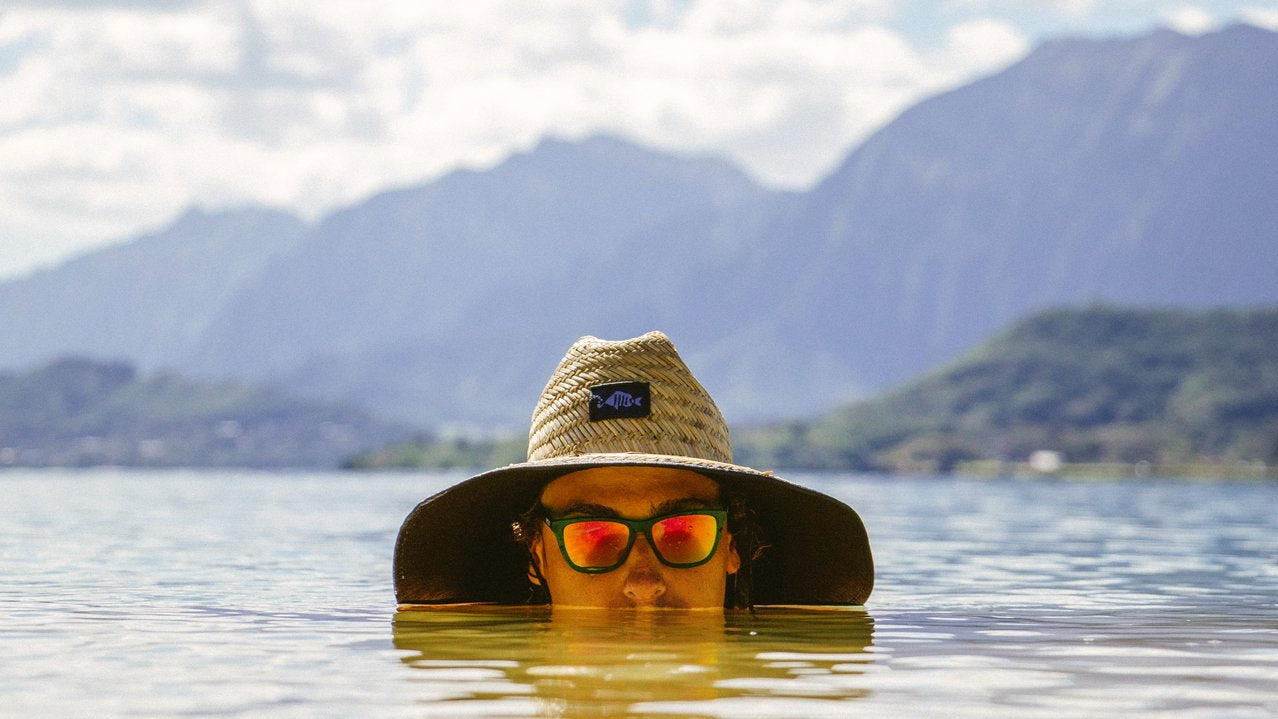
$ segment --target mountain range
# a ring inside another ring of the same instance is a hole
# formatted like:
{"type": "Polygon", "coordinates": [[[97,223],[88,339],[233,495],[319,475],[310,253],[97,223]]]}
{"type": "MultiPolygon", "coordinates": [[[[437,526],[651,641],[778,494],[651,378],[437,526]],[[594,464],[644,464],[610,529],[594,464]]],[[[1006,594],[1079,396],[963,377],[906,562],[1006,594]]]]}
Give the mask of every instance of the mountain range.
{"type": "Polygon", "coordinates": [[[1022,316],[1047,307],[1092,303],[1180,307],[1249,306],[1278,303],[1278,204],[1271,198],[1278,174],[1278,34],[1242,24],[1193,38],[1166,30],[1139,37],[1053,40],[1002,72],[917,103],[853,150],[833,173],[806,192],[766,189],[722,158],[665,154],[617,138],[551,139],[486,171],[458,171],[429,183],[385,192],[308,224],[277,210],[191,211],[165,229],[0,285],[0,368],[22,368],[68,354],[110,358],[194,376],[274,383],[317,399],[350,401],[415,426],[480,431],[519,429],[561,353],[582,333],[618,339],[658,328],[669,333],[733,423],[808,415],[895,385],[947,362],[1022,316]]]}

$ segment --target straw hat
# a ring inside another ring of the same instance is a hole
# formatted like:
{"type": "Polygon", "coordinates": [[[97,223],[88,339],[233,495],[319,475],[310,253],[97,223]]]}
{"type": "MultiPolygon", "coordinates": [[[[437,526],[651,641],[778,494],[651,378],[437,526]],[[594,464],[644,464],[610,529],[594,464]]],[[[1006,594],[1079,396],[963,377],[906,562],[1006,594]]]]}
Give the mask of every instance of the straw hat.
{"type": "Polygon", "coordinates": [[[397,600],[402,604],[482,602],[517,604],[527,601],[528,553],[511,535],[511,523],[536,503],[545,484],[562,475],[590,467],[644,465],[690,469],[718,481],[725,490],[744,499],[760,529],[766,551],[752,563],[751,593],[756,604],[842,605],[863,603],[873,587],[873,563],[865,528],[855,511],[836,499],[751,468],[733,464],[726,423],[709,394],[693,376],[665,334],[654,331],[637,338],[613,342],[586,336],[569,349],[547,384],[533,414],[526,461],[480,474],[421,502],[404,521],[395,546],[394,577],[397,600]]]}

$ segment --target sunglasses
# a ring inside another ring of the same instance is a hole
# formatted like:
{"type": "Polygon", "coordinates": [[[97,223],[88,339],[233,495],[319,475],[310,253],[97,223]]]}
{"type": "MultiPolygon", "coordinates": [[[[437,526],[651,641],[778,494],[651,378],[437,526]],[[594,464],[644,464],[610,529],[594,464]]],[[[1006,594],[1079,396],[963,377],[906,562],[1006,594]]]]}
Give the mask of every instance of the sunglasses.
{"type": "Polygon", "coordinates": [[[625,562],[638,534],[643,533],[659,562],[673,568],[690,568],[704,564],[715,554],[728,511],[720,509],[698,509],[661,515],[641,520],[630,520],[613,517],[576,516],[560,519],[546,519],[545,523],[555,535],[565,562],[576,571],[594,574],[612,571],[625,562]]]}

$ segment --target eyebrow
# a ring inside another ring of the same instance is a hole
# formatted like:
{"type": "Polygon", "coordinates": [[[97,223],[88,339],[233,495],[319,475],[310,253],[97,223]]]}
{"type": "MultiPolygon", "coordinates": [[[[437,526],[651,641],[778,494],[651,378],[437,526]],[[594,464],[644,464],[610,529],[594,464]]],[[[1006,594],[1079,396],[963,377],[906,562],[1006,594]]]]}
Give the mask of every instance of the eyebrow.
{"type": "Polygon", "coordinates": [[[573,515],[588,516],[611,517],[619,517],[620,515],[613,509],[604,505],[582,502],[577,502],[569,506],[558,512],[551,510],[552,517],[556,515],[561,518],[573,515]]]}
{"type": "MultiPolygon", "coordinates": [[[[718,502],[694,497],[687,497],[668,500],[654,507],[649,516],[657,516],[685,511],[718,508],[718,502]]],[[[576,502],[558,512],[550,512],[557,518],[565,518],[570,516],[621,517],[620,513],[614,509],[605,505],[586,502],[576,502]]]]}
{"type": "Polygon", "coordinates": [[[677,499],[669,500],[655,507],[653,512],[653,516],[681,511],[717,508],[717,502],[709,501],[700,498],[690,497],[677,499]]]}

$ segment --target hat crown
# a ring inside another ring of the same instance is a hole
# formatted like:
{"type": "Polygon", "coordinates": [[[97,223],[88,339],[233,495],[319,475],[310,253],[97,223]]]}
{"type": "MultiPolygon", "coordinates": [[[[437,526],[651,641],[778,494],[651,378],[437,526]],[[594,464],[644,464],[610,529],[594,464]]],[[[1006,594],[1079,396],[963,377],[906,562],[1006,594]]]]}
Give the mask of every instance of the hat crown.
{"type": "Polygon", "coordinates": [[[690,457],[728,463],[733,460],[726,422],[711,397],[680,358],[672,342],[661,332],[650,332],[642,336],[622,341],[608,341],[589,336],[582,337],[570,348],[550,378],[533,413],[526,459],[534,461],[597,453],[636,453],[690,457]],[[604,386],[618,383],[646,385],[647,394],[639,397],[623,395],[628,408],[633,402],[636,412],[591,413],[592,401],[598,411],[601,402],[615,406],[620,403],[606,399],[604,386]]]}

